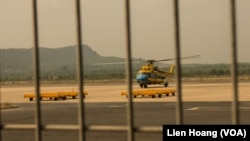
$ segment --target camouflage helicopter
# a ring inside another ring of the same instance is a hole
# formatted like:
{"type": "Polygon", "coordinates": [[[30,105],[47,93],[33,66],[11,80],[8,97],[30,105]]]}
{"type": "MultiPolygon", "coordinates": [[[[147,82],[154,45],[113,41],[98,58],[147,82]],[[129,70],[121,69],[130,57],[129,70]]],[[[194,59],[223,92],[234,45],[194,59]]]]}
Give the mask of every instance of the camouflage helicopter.
{"type": "Polygon", "coordinates": [[[157,66],[154,66],[153,62],[156,62],[153,60],[148,60],[149,63],[146,65],[142,66],[140,70],[138,72],[136,76],[136,80],[140,87],[142,88],[146,88],[149,86],[147,85],[156,84],[163,84],[166,88],[168,85],[167,77],[170,77],[174,75],[174,70],[175,66],[173,64],[168,71],[159,70],[157,66]]]}
{"type": "MultiPolygon", "coordinates": [[[[145,65],[141,67],[141,68],[138,72],[136,78],[137,83],[139,83],[139,86],[142,88],[146,88],[149,86],[147,85],[158,84],[163,84],[165,88],[166,87],[169,85],[167,77],[168,78],[169,78],[174,75],[174,71],[175,67],[173,64],[169,69],[170,70],[160,70],[156,65],[155,67],[153,63],[156,62],[169,61],[174,60],[176,59],[165,59],[163,60],[147,60],[148,64],[145,65]]],[[[191,56],[183,57],[180,59],[190,59],[199,57],[199,55],[194,55],[196,56],[191,56]]]]}
{"type": "MultiPolygon", "coordinates": [[[[147,88],[149,84],[150,85],[157,84],[163,84],[165,88],[166,87],[169,85],[168,81],[170,78],[170,77],[174,75],[174,71],[175,67],[173,64],[169,69],[170,70],[160,70],[157,65],[156,67],[154,64],[156,62],[170,61],[175,60],[173,57],[172,59],[154,60],[146,60],[147,64],[142,66],[138,72],[137,73],[136,78],[136,82],[140,84],[138,85],[142,88],[147,88]]],[[[127,62],[114,62],[112,63],[97,63],[93,65],[106,65],[123,64],[127,62]]],[[[194,55],[196,56],[191,56],[183,57],[180,59],[190,59],[197,58],[200,56],[198,55],[194,55]]],[[[130,62],[133,63],[141,63],[140,61],[138,62],[130,62]]]]}

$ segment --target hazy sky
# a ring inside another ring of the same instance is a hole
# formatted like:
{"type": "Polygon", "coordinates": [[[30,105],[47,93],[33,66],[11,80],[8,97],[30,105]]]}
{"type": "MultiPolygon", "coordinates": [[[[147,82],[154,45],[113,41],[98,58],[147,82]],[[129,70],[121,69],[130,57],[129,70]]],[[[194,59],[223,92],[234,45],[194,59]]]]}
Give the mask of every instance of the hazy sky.
{"type": "MultiPolygon", "coordinates": [[[[180,0],[181,42],[182,56],[197,55],[201,55],[201,59],[189,60],[183,61],[183,63],[226,63],[231,62],[230,55],[231,50],[230,37],[231,28],[230,30],[229,0],[180,0]]],[[[172,0],[131,0],[131,16],[132,38],[132,56],[137,58],[150,59],[165,59],[174,57],[174,44],[173,15],[172,0]]],[[[126,57],[125,50],[126,45],[125,41],[124,0],[81,0],[83,43],[88,45],[99,54],[103,56],[107,56],[126,57]]],[[[75,17],[74,0],[38,0],[39,24],[39,44],[44,47],[55,48],[67,46],[76,44],[75,17]]],[[[0,0],[0,48],[29,48],[33,46],[33,42],[31,0],[0,0]]],[[[237,0],[237,7],[238,51],[238,61],[243,62],[250,62],[250,0],[237,0]]]]}

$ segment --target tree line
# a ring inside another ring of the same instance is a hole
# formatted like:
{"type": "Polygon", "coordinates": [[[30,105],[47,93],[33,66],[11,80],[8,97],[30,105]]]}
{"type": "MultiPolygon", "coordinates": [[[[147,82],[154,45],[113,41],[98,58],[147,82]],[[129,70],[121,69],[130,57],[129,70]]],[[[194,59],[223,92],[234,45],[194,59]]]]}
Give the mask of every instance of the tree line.
{"type": "MultiPolygon", "coordinates": [[[[181,69],[183,71],[181,72],[183,77],[209,77],[230,76],[230,64],[184,64],[181,69]]],[[[94,69],[88,70],[90,69],[84,69],[84,79],[87,80],[94,80],[117,79],[124,79],[126,76],[125,68],[123,67],[120,67],[116,68],[108,68],[94,69]]],[[[56,80],[56,81],[60,80],[64,81],[65,80],[77,80],[77,76],[76,69],[70,68],[72,67],[62,66],[64,67],[60,67],[55,70],[42,70],[40,74],[40,78],[41,80],[52,81],[56,80]]],[[[1,71],[0,76],[1,82],[10,81],[26,81],[33,80],[33,73],[30,69],[30,71],[23,71],[17,70],[15,71],[1,71]]],[[[241,76],[250,76],[250,63],[239,63],[238,66],[238,75],[241,76]]],[[[140,66],[136,66],[138,67],[133,67],[133,77],[135,78],[137,73],[140,68],[140,66]]]]}

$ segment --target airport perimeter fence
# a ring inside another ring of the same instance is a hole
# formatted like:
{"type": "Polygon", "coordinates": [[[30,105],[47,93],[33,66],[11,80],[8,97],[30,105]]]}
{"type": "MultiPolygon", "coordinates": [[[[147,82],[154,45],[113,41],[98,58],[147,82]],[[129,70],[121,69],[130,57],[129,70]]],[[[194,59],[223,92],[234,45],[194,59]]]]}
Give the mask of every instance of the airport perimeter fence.
{"type": "MultiPolygon", "coordinates": [[[[162,127],[156,126],[145,126],[135,127],[134,122],[132,92],[132,66],[130,61],[131,59],[131,31],[130,4],[130,0],[124,0],[125,11],[126,37],[126,80],[127,91],[129,92],[129,96],[127,100],[127,126],[108,125],[104,126],[90,125],[86,125],[84,121],[85,113],[85,104],[83,100],[82,101],[83,96],[79,94],[78,121],[79,125],[43,125],[41,122],[41,105],[39,99],[36,99],[35,104],[35,124],[0,124],[0,129],[3,130],[15,129],[18,130],[24,130],[28,129],[35,130],[35,141],[42,141],[42,130],[79,130],[79,141],[86,141],[85,135],[86,131],[123,131],[127,132],[127,141],[134,141],[135,139],[134,133],[139,132],[162,132],[162,127]]],[[[237,69],[237,51],[236,8],[236,0],[230,0],[231,30],[231,74],[233,87],[232,88],[232,124],[239,124],[238,92],[237,69]]],[[[176,75],[176,89],[178,93],[176,101],[176,124],[180,125],[184,124],[183,121],[182,88],[181,75],[180,50],[180,37],[179,4],[179,0],[173,0],[174,18],[174,35],[175,39],[176,75]]],[[[33,54],[34,58],[33,59],[35,86],[35,93],[36,97],[39,97],[40,89],[40,81],[39,76],[40,72],[39,61],[39,40],[38,36],[39,34],[38,27],[37,0],[32,0],[33,26],[33,54]]],[[[77,68],[78,78],[84,78],[83,65],[83,57],[81,45],[82,45],[82,34],[81,13],[80,0],[75,0],[75,7],[77,43],[77,68]]],[[[78,92],[83,94],[84,90],[84,79],[78,79],[78,92]]]]}

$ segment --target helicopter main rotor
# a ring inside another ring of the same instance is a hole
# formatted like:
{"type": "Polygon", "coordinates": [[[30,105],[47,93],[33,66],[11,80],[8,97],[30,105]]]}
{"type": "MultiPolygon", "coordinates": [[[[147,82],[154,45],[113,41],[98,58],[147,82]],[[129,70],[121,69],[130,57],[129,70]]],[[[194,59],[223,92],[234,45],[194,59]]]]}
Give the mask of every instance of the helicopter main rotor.
{"type": "MultiPolygon", "coordinates": [[[[147,63],[153,65],[154,62],[158,62],[169,61],[176,60],[176,58],[171,58],[169,59],[156,60],[150,59],[152,60],[146,60],[146,62],[149,62],[147,63]]],[[[92,65],[110,65],[119,64],[123,64],[127,62],[110,62],[108,63],[96,63],[92,65]]],[[[182,57],[179,59],[191,59],[200,58],[200,55],[193,55],[195,56],[190,56],[182,57]]],[[[131,61],[131,63],[142,63],[142,61],[131,61]]]]}
{"type": "MultiPolygon", "coordinates": [[[[156,62],[169,61],[176,60],[176,58],[172,58],[170,59],[155,60],[148,60],[146,61],[150,64],[154,64],[152,63],[156,62]]],[[[193,55],[195,56],[190,56],[182,57],[179,59],[191,59],[200,58],[200,55],[193,55]]]]}

